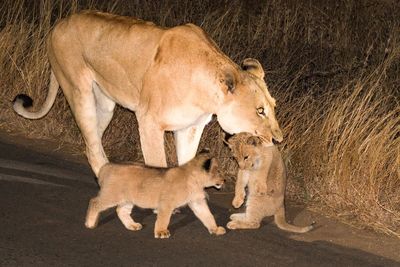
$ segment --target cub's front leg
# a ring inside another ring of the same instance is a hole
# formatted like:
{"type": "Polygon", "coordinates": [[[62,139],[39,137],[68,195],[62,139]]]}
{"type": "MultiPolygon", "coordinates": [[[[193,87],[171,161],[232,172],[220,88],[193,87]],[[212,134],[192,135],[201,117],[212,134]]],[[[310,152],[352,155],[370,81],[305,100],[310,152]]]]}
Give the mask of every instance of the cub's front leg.
{"type": "Polygon", "coordinates": [[[160,239],[168,238],[170,237],[170,233],[168,229],[168,227],[172,213],[174,209],[173,207],[162,205],[157,210],[157,219],[155,224],[154,233],[154,237],[157,238],[162,238],[160,239]]]}
{"type": "Polygon", "coordinates": [[[213,216],[210,211],[206,201],[205,199],[201,199],[193,201],[192,201],[188,204],[196,216],[203,224],[208,230],[210,234],[221,235],[225,234],[226,232],[225,228],[217,225],[213,216]]]}
{"type": "Polygon", "coordinates": [[[243,204],[246,194],[245,189],[248,183],[250,174],[247,172],[249,171],[239,170],[235,186],[235,194],[234,198],[232,202],[233,207],[238,208],[243,204]]]}

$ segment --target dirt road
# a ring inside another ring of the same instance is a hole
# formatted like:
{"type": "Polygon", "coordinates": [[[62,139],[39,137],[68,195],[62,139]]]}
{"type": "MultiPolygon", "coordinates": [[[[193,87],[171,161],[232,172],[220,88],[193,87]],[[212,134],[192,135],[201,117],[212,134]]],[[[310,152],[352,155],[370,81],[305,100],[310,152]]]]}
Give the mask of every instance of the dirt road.
{"type": "MultiPolygon", "coordinates": [[[[133,232],[126,230],[116,216],[114,210],[105,212],[97,229],[89,230],[84,227],[84,221],[88,200],[96,194],[98,189],[93,176],[85,161],[72,161],[61,153],[45,153],[36,151],[34,143],[21,145],[9,141],[9,137],[2,135],[0,142],[0,266],[7,266],[167,266],[400,266],[400,260],[397,254],[400,248],[399,240],[352,229],[297,207],[289,206],[288,217],[297,224],[306,224],[313,220],[317,220],[319,226],[313,232],[301,235],[296,235],[283,232],[267,219],[259,230],[235,231],[228,231],[226,235],[218,237],[210,236],[205,228],[188,208],[182,208],[181,213],[173,216],[170,227],[173,236],[168,240],[158,240],[153,238],[153,228],[156,216],[150,211],[135,209],[133,213],[134,218],[145,226],[141,231],[133,232]]],[[[232,210],[229,204],[232,198],[230,193],[210,190],[210,207],[220,225],[225,225],[232,210]]]]}

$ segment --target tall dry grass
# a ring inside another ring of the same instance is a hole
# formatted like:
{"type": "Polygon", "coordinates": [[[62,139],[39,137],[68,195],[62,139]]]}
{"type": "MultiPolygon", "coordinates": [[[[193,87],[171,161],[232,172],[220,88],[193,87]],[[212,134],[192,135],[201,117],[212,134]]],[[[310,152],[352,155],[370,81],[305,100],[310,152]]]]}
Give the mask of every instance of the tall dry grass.
{"type": "MultiPolygon", "coordinates": [[[[83,153],[83,142],[67,104],[61,93],[49,114],[41,120],[29,121],[16,116],[11,109],[11,102],[15,95],[22,92],[30,94],[39,106],[46,96],[49,70],[44,44],[46,36],[58,19],[83,9],[95,9],[139,17],[166,26],[192,22],[203,27],[229,56],[238,62],[247,57],[256,57],[265,65],[267,82],[278,103],[278,118],[285,132],[285,140],[281,146],[289,169],[288,195],[290,199],[302,202],[325,214],[333,216],[353,225],[370,228],[400,237],[400,17],[400,7],[398,1],[354,1],[346,0],[315,3],[311,1],[286,1],[274,0],[262,2],[165,0],[161,2],[157,1],[45,0],[41,1],[5,0],[0,6],[0,130],[26,135],[34,139],[40,138],[55,139],[61,143],[75,144],[78,153],[83,153]]],[[[135,117],[132,112],[118,108],[104,139],[106,150],[113,160],[142,160],[135,117]]],[[[223,161],[223,167],[228,176],[234,176],[237,170],[228,150],[219,139],[224,134],[214,120],[205,130],[200,147],[212,147],[213,153],[223,161]]],[[[168,134],[166,139],[169,163],[176,163],[172,135],[168,134]]]]}

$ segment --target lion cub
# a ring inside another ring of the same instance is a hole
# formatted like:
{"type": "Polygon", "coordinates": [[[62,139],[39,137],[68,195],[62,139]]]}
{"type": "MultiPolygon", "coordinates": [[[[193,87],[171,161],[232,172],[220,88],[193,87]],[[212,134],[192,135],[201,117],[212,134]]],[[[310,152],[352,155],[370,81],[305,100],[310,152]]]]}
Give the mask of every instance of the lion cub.
{"type": "Polygon", "coordinates": [[[107,164],[102,167],[99,174],[99,183],[101,188],[97,196],[90,200],[85,223],[87,228],[94,228],[97,224],[99,213],[109,208],[117,206],[117,215],[127,229],[135,231],[141,229],[142,225],[134,221],[130,216],[132,208],[136,205],[142,208],[157,209],[157,219],[155,224],[154,233],[155,238],[167,238],[171,236],[168,227],[172,213],[176,208],[187,205],[192,209],[194,213],[206,227],[211,234],[220,235],[225,234],[225,229],[217,225],[213,216],[210,211],[206,201],[205,187],[215,187],[219,189],[223,184],[224,180],[217,171],[218,165],[215,159],[210,159],[208,154],[202,153],[189,162],[179,167],[171,168],[154,168],[133,164],[129,165],[107,164]]]}
{"type": "Polygon", "coordinates": [[[239,208],[243,204],[246,193],[244,188],[248,185],[248,193],[245,213],[235,213],[230,216],[231,221],[226,225],[230,229],[252,229],[259,228],[261,222],[264,217],[274,215],[274,220],[277,226],[281,229],[292,232],[301,233],[307,232],[313,229],[313,224],[305,227],[300,227],[288,224],[285,219],[284,197],[286,185],[286,172],[284,163],[280,152],[277,147],[272,144],[265,144],[259,137],[246,133],[241,133],[234,136],[228,140],[228,144],[231,149],[233,154],[239,165],[239,170],[235,188],[235,195],[232,204],[235,208],[239,208]]]}

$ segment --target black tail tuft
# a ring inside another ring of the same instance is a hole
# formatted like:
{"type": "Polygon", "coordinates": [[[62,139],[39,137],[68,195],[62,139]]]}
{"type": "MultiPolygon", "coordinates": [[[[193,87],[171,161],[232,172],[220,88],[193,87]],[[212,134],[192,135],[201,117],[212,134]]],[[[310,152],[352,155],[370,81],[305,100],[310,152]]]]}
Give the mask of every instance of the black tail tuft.
{"type": "Polygon", "coordinates": [[[13,103],[17,102],[21,102],[24,108],[32,107],[33,103],[32,97],[31,99],[28,95],[22,94],[17,95],[14,99],[13,102],[13,103]]]}

